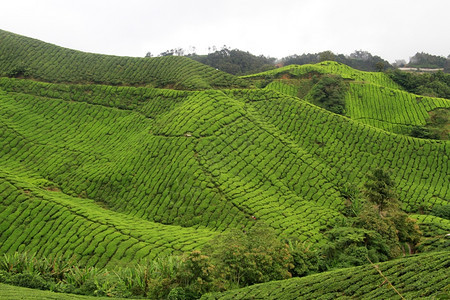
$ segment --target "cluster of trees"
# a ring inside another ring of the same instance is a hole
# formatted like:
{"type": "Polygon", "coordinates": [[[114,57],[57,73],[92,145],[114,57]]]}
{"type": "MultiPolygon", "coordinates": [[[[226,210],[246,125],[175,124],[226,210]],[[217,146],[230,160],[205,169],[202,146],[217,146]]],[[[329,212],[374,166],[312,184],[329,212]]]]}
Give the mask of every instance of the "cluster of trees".
{"type": "Polygon", "coordinates": [[[308,64],[312,64],[327,60],[339,62],[347,65],[353,68],[364,71],[382,71],[393,67],[385,60],[378,56],[374,56],[370,53],[366,51],[358,50],[349,55],[335,54],[330,51],[326,51],[318,53],[311,54],[311,53],[299,55],[292,55],[281,59],[282,65],[290,65],[295,64],[299,65],[308,64]]]}
{"type": "Polygon", "coordinates": [[[419,138],[430,139],[438,139],[447,140],[450,138],[450,134],[448,131],[448,126],[450,118],[450,109],[446,108],[440,108],[434,110],[430,112],[430,117],[426,122],[425,126],[421,126],[417,125],[412,127],[409,135],[419,138]]]}
{"type": "Polygon", "coordinates": [[[347,89],[347,87],[342,77],[338,75],[326,75],[321,77],[311,90],[308,96],[311,100],[311,102],[334,113],[344,115],[345,113],[345,96],[347,89]]]}
{"type": "Polygon", "coordinates": [[[412,57],[410,59],[409,63],[405,65],[406,67],[423,68],[442,68],[446,70],[448,73],[450,70],[450,54],[447,58],[440,56],[433,55],[426,53],[422,52],[418,52],[412,57]]]}
{"type": "Polygon", "coordinates": [[[308,244],[292,239],[278,240],[275,231],[258,222],[250,229],[235,230],[219,235],[200,251],[196,250],[182,256],[171,256],[139,263],[131,267],[116,268],[112,273],[105,269],[76,266],[70,260],[59,258],[38,258],[27,253],[10,255],[4,255],[0,260],[0,282],[35,288],[90,295],[101,295],[121,297],[142,297],[160,299],[195,299],[208,292],[232,289],[269,281],[286,279],[295,276],[303,276],[331,269],[366,264],[369,259],[375,263],[399,256],[406,249],[401,245],[406,244],[411,254],[420,238],[420,232],[415,222],[399,209],[393,189],[394,184],[387,172],[381,169],[375,169],[368,177],[362,199],[357,188],[349,185],[342,190],[342,194],[348,201],[346,217],[325,233],[327,242],[313,249],[308,244]]]}
{"type": "MultiPolygon", "coordinates": [[[[189,57],[197,61],[233,75],[243,75],[260,72],[275,68],[276,59],[271,57],[267,57],[263,55],[257,56],[245,51],[237,49],[232,49],[225,45],[220,49],[214,46],[208,48],[208,54],[204,55],[200,55],[196,53],[196,48],[192,47],[188,50],[181,48],[176,48],[167,50],[159,54],[158,57],[167,56],[184,56],[189,57]]],[[[152,52],[147,52],[146,57],[153,57],[152,52]]]]}
{"type": "Polygon", "coordinates": [[[263,55],[256,56],[248,52],[236,49],[231,49],[225,46],[222,49],[205,55],[197,55],[195,54],[189,55],[189,57],[204,64],[208,65],[231,74],[238,75],[242,75],[266,71],[275,68],[276,59],[271,57],[267,57],[263,55]]]}
{"type": "MultiPolygon", "coordinates": [[[[157,56],[186,56],[205,64],[234,75],[243,75],[260,72],[275,68],[278,66],[313,64],[328,60],[342,63],[356,69],[364,71],[379,71],[391,70],[395,67],[434,68],[443,68],[446,73],[450,72],[450,54],[447,58],[420,52],[411,57],[409,63],[403,60],[398,60],[392,65],[387,61],[376,55],[373,55],[367,51],[357,50],[348,55],[340,54],[336,54],[331,51],[323,51],[318,53],[296,54],[279,59],[263,55],[257,56],[245,51],[237,49],[232,49],[224,45],[220,50],[216,46],[208,47],[208,55],[197,55],[195,46],[189,49],[177,48],[166,50],[157,56]]],[[[152,52],[147,52],[146,57],[153,57],[152,52]]]]}
{"type": "Polygon", "coordinates": [[[292,252],[295,267],[293,271],[294,276],[302,276],[326,270],[360,265],[368,263],[369,259],[373,262],[385,261],[402,255],[414,253],[415,247],[422,236],[418,226],[414,220],[408,217],[399,207],[394,189],[394,183],[391,179],[388,171],[377,168],[370,174],[362,192],[352,184],[348,184],[342,188],[341,195],[348,200],[345,213],[346,217],[337,223],[335,227],[326,232],[328,242],[312,251],[305,243],[297,243],[292,252]]]}
{"type": "Polygon", "coordinates": [[[413,93],[426,96],[443,98],[450,99],[450,75],[440,71],[433,73],[426,73],[422,74],[418,73],[405,72],[398,70],[391,70],[386,73],[390,76],[390,78],[401,86],[407,91],[413,93]]]}

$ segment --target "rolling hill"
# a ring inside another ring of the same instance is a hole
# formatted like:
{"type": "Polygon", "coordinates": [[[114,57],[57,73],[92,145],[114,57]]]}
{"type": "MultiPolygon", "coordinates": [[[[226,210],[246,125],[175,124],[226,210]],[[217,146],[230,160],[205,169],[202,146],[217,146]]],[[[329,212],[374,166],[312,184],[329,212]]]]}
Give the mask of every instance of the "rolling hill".
{"type": "Polygon", "coordinates": [[[183,89],[206,89],[214,87],[222,88],[235,86],[242,87],[246,85],[245,81],[197,62],[189,58],[172,56],[149,59],[143,58],[122,57],[81,52],[64,48],[37,40],[0,30],[0,76],[26,77],[49,82],[83,83],[100,83],[116,85],[145,85],[183,89]]]}
{"type": "Polygon", "coordinates": [[[246,288],[228,291],[224,293],[205,295],[201,299],[286,299],[402,299],[395,291],[390,284],[402,295],[403,299],[438,299],[447,297],[450,287],[446,272],[449,267],[448,252],[442,252],[431,255],[421,255],[399,259],[375,265],[369,265],[348,269],[344,269],[298,278],[255,285],[246,288]],[[388,282],[379,274],[378,269],[390,281],[388,282]]]}
{"type": "MultiPolygon", "coordinates": [[[[450,100],[417,95],[404,91],[386,75],[382,73],[365,72],[352,69],[347,66],[334,62],[324,62],[316,65],[289,66],[243,77],[250,79],[259,85],[264,84],[266,89],[277,91],[287,95],[304,99],[311,98],[310,92],[319,78],[325,74],[339,76],[343,78],[347,84],[347,89],[345,98],[346,110],[345,115],[352,119],[390,132],[408,135],[413,128],[426,126],[432,115],[438,110],[447,110],[447,116],[450,109],[450,100]]],[[[447,139],[449,135],[448,124],[441,135],[447,139]]]]}
{"type": "MultiPolygon", "coordinates": [[[[26,250],[44,256],[57,254],[75,258],[83,265],[102,267],[125,265],[137,260],[199,249],[212,238],[225,231],[252,227],[256,220],[272,228],[283,238],[295,237],[317,246],[325,242],[324,232],[342,219],[346,199],[341,192],[348,182],[362,189],[368,173],[378,167],[391,170],[402,208],[415,216],[423,227],[429,248],[442,250],[442,234],[450,229],[448,220],[421,213],[437,206],[449,206],[449,160],[450,142],[415,138],[401,134],[405,127],[424,124],[428,113],[436,108],[450,108],[449,100],[416,96],[403,91],[384,74],[358,71],[334,62],[303,66],[291,66],[249,76],[235,77],[183,57],[129,58],[86,53],[63,48],[0,30],[0,119],[0,254],[26,250]],[[302,100],[311,87],[310,77],[337,73],[350,83],[346,98],[348,117],[335,114],[302,100]],[[255,88],[265,81],[265,88],[255,88]]],[[[440,261],[445,253],[426,258],[440,261]]]]}

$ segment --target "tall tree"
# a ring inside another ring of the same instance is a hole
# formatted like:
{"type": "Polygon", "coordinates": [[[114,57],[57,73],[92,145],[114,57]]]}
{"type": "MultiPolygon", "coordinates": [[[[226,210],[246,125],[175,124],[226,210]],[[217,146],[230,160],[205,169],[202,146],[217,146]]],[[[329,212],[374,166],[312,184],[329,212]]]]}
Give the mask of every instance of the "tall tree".
{"type": "Polygon", "coordinates": [[[376,168],[372,173],[368,175],[368,181],[364,185],[365,189],[364,193],[369,201],[377,205],[380,215],[384,210],[390,206],[396,206],[396,202],[397,198],[394,189],[394,182],[391,178],[389,172],[384,170],[380,168],[376,168]]]}

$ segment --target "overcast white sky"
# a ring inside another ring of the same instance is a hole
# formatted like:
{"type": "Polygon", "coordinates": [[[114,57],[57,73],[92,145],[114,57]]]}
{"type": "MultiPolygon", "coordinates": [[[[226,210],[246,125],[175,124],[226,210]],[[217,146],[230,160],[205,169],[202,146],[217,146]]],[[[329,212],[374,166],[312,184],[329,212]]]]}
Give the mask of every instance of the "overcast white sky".
{"type": "Polygon", "coordinates": [[[407,60],[418,51],[447,57],[450,53],[450,0],[379,0],[375,1],[353,0],[221,0],[148,0],[77,0],[73,1],[55,0],[2,0],[0,7],[0,29],[31,37],[72,49],[98,53],[142,57],[149,51],[156,54],[175,47],[188,48],[195,45],[199,54],[206,53],[209,46],[221,47],[225,45],[258,54],[280,58],[294,54],[312,53],[329,50],[335,53],[349,54],[356,50],[365,50],[393,62],[397,59],[407,60]]]}

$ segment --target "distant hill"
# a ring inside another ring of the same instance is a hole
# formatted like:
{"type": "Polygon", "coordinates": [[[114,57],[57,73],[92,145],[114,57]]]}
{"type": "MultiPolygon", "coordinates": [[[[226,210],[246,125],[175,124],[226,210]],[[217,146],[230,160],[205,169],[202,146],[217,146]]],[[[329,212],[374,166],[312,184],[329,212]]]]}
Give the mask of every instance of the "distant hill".
{"type": "MultiPolygon", "coordinates": [[[[320,77],[328,74],[337,75],[343,78],[348,86],[345,98],[346,108],[346,116],[359,121],[394,133],[409,134],[418,127],[425,128],[431,123],[434,113],[439,110],[450,110],[450,100],[413,94],[405,91],[385,73],[378,73],[358,71],[336,62],[323,62],[315,65],[290,66],[242,77],[254,80],[259,85],[265,85],[265,89],[275,90],[288,95],[306,99],[310,98],[309,93],[320,77]]],[[[448,129],[442,129],[440,134],[445,138],[449,134],[448,129]]]]}
{"type": "Polygon", "coordinates": [[[0,76],[7,76],[31,78],[49,82],[80,83],[99,83],[117,85],[148,85],[158,87],[163,87],[183,89],[203,89],[215,87],[245,87],[245,82],[225,73],[197,62],[189,58],[172,56],[152,58],[137,58],[95,54],[68,49],[0,30],[0,76]]]}
{"type": "Polygon", "coordinates": [[[399,89],[399,85],[390,79],[386,74],[378,72],[366,72],[357,70],[340,63],[332,61],[326,61],[312,65],[311,64],[301,65],[290,65],[272,70],[240,77],[242,78],[259,79],[264,79],[268,80],[275,79],[304,78],[310,78],[316,74],[336,74],[346,79],[358,82],[364,82],[382,85],[386,87],[399,89]]]}
{"type": "Polygon", "coordinates": [[[450,66],[450,55],[446,58],[442,56],[432,55],[427,53],[421,52],[417,52],[414,56],[410,58],[409,62],[406,66],[406,67],[415,68],[438,69],[446,69],[447,71],[450,66]]]}
{"type": "Polygon", "coordinates": [[[318,53],[311,53],[299,55],[293,55],[282,58],[281,61],[284,66],[290,65],[294,65],[315,64],[326,60],[330,60],[347,65],[353,68],[363,71],[369,71],[373,72],[377,71],[381,71],[392,68],[392,65],[387,61],[378,56],[374,55],[366,51],[358,50],[350,54],[351,55],[335,54],[330,51],[325,51],[318,53]]]}
{"type": "Polygon", "coordinates": [[[197,55],[195,54],[187,56],[193,59],[204,64],[208,65],[228,73],[236,75],[241,75],[259,72],[275,68],[275,58],[273,58],[262,56],[256,56],[248,52],[236,49],[231,49],[224,47],[223,49],[204,55],[197,55]]]}

